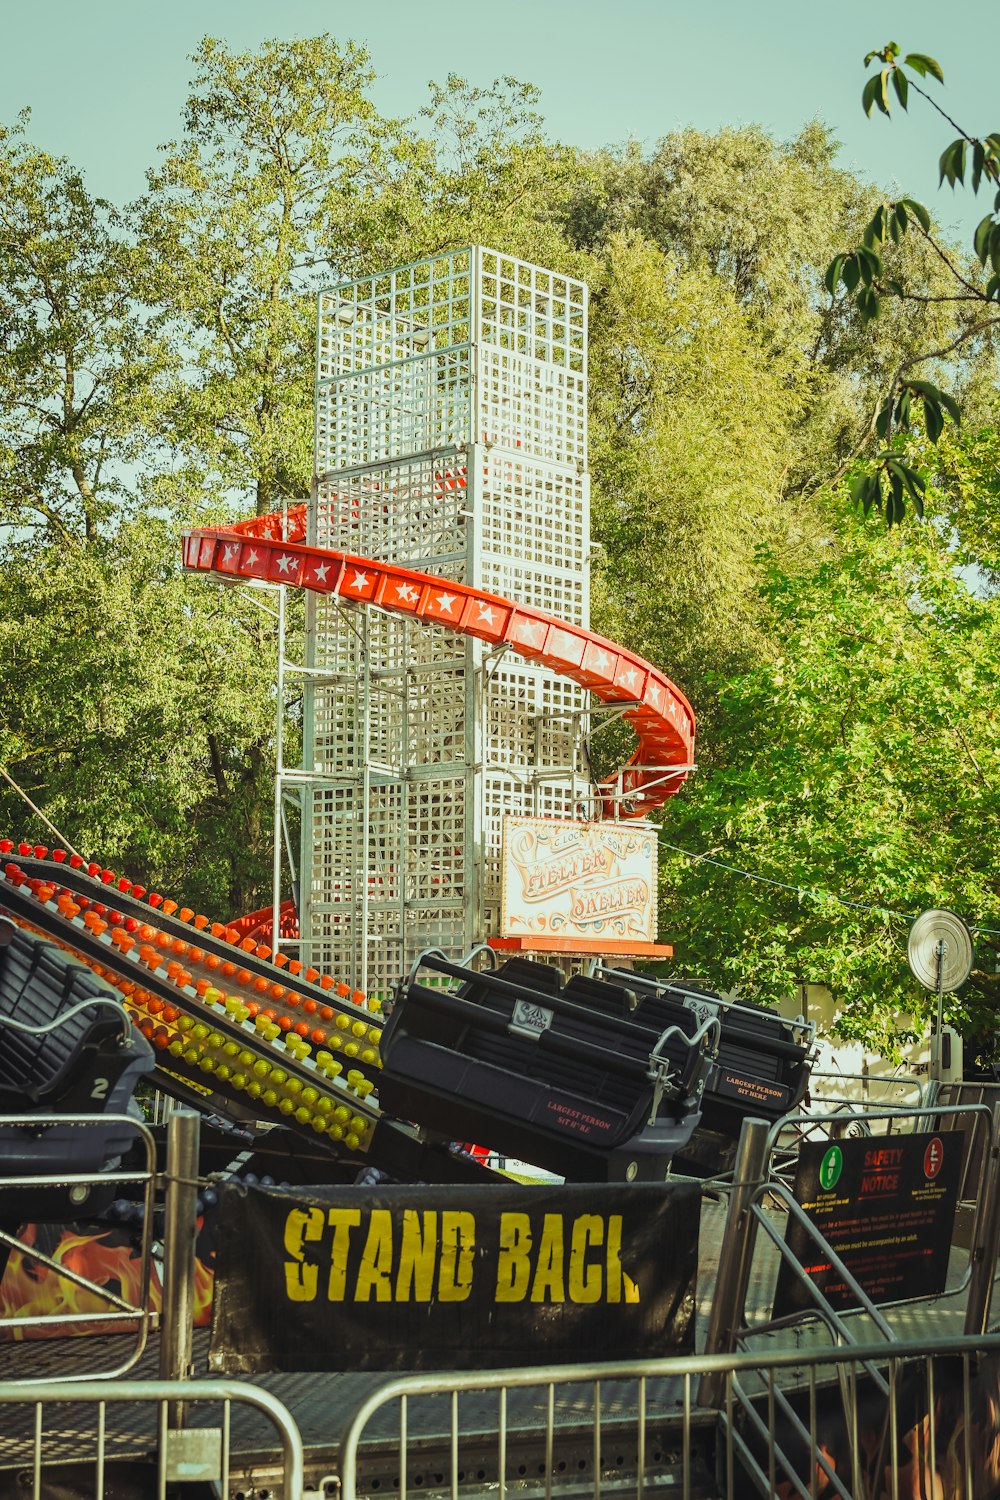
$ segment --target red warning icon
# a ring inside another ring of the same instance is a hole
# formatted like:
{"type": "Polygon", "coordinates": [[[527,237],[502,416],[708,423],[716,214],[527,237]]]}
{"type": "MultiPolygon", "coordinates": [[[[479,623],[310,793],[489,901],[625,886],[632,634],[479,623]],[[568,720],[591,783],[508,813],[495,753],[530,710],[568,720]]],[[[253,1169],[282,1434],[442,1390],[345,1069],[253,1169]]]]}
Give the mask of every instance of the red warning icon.
{"type": "Polygon", "coordinates": [[[943,1143],[939,1137],[934,1137],[927,1145],[924,1155],[923,1166],[925,1177],[929,1179],[936,1178],[942,1168],[944,1158],[943,1143]]]}

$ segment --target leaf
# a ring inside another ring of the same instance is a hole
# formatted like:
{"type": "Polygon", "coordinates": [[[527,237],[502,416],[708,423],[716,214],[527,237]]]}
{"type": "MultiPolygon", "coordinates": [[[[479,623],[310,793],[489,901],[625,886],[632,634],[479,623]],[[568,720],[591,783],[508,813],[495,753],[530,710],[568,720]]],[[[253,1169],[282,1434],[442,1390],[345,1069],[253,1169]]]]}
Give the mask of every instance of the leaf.
{"type": "Polygon", "coordinates": [[[880,508],[882,500],[881,482],[878,475],[870,474],[865,477],[861,493],[863,512],[867,517],[873,505],[880,508]]]}
{"type": "MultiPolygon", "coordinates": [[[[848,258],[846,254],[842,253],[836,256],[828,267],[824,279],[824,283],[829,293],[834,295],[842,273],[845,263],[848,258]]],[[[985,256],[982,261],[985,265],[985,256]]]]}
{"type": "Polygon", "coordinates": [[[907,104],[909,83],[904,73],[898,68],[894,68],[892,74],[892,79],[895,91],[901,106],[905,111],[907,108],[907,104]]]}
{"type": "Polygon", "coordinates": [[[885,290],[901,298],[906,295],[903,285],[896,278],[888,278],[885,283],[885,290]]]}
{"type": "Polygon", "coordinates": [[[881,112],[889,116],[888,87],[889,69],[883,69],[878,76],[879,80],[879,88],[875,100],[881,112]]]}
{"type": "Polygon", "coordinates": [[[872,108],[876,101],[880,88],[880,78],[877,73],[867,80],[862,95],[862,104],[866,115],[870,116],[872,108]]]}
{"type": "Polygon", "coordinates": [[[985,294],[988,301],[995,297],[1000,301],[1000,275],[993,275],[990,279],[987,285],[985,294]]]}
{"type": "Polygon", "coordinates": [[[962,137],[958,137],[942,154],[939,161],[940,173],[939,184],[947,179],[950,186],[955,187],[956,182],[964,183],[967,148],[967,141],[962,137]]]}
{"type": "Polygon", "coordinates": [[[938,408],[943,407],[957,425],[961,423],[960,409],[952,396],[931,382],[917,379],[911,379],[906,382],[908,388],[921,396],[925,403],[925,409],[929,402],[938,408]]]}
{"type": "Polygon", "coordinates": [[[869,246],[863,245],[858,247],[856,254],[861,278],[868,286],[881,275],[883,267],[881,258],[875,250],[869,246]]]}
{"type": "Polygon", "coordinates": [[[897,404],[896,418],[902,426],[909,428],[911,425],[911,398],[909,390],[904,390],[897,404]]]}
{"type": "Polygon", "coordinates": [[[876,433],[882,439],[886,441],[890,427],[892,412],[892,407],[891,398],[889,398],[883,404],[878,413],[876,420],[876,433]]]}
{"type": "Polygon", "coordinates": [[[869,247],[882,242],[885,235],[885,205],[880,205],[864,232],[863,239],[864,244],[869,247]]]}
{"type": "Polygon", "coordinates": [[[861,275],[857,254],[852,254],[846,258],[842,270],[842,278],[845,286],[849,292],[853,292],[858,285],[861,275]]]}
{"type": "Polygon", "coordinates": [[[990,255],[990,242],[994,224],[993,216],[989,213],[979,223],[974,233],[973,242],[974,250],[981,264],[985,267],[990,255]]]}
{"type": "Polygon", "coordinates": [[[903,499],[903,483],[899,474],[893,471],[889,477],[889,494],[886,505],[886,520],[889,527],[902,520],[905,513],[905,507],[903,499]]]}
{"type": "Polygon", "coordinates": [[[857,297],[857,305],[865,325],[879,315],[880,309],[879,298],[871,286],[866,285],[859,290],[857,297]]]}
{"type": "Polygon", "coordinates": [[[971,179],[971,185],[974,193],[978,192],[986,155],[982,142],[975,141],[973,145],[973,161],[971,179]]]}
{"type": "Polygon", "coordinates": [[[915,508],[922,516],[923,508],[923,493],[926,487],[926,482],[919,473],[897,459],[889,460],[888,467],[898,476],[913,502],[915,508]]]}
{"type": "Polygon", "coordinates": [[[897,206],[905,208],[918,222],[925,232],[929,232],[931,223],[930,215],[927,209],[917,201],[910,198],[902,198],[897,206]]]}
{"type": "Polygon", "coordinates": [[[951,418],[956,425],[961,426],[961,414],[959,406],[953,397],[945,391],[939,388],[936,393],[938,401],[951,418]]]}
{"type": "Polygon", "coordinates": [[[990,256],[994,272],[1000,272],[1000,224],[994,226],[991,234],[990,247],[990,256]]]}
{"type": "Polygon", "coordinates": [[[925,396],[924,400],[925,418],[928,436],[932,442],[937,443],[943,430],[943,417],[940,406],[932,397],[925,396]]]}
{"type": "Polygon", "coordinates": [[[926,54],[912,53],[907,55],[902,59],[903,63],[912,68],[921,76],[925,76],[929,74],[939,82],[943,84],[943,73],[937,61],[926,54]]]}

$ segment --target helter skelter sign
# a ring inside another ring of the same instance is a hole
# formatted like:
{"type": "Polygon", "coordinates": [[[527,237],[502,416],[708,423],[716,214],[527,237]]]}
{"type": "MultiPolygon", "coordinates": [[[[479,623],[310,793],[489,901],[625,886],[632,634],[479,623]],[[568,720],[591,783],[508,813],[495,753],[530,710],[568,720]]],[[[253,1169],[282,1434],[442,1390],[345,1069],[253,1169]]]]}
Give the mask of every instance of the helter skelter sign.
{"type": "Polygon", "coordinates": [[[655,835],[651,829],[608,823],[590,823],[507,816],[503,825],[503,871],[501,931],[505,938],[562,939],[571,947],[574,941],[600,939],[652,943],[656,935],[655,835]]]}

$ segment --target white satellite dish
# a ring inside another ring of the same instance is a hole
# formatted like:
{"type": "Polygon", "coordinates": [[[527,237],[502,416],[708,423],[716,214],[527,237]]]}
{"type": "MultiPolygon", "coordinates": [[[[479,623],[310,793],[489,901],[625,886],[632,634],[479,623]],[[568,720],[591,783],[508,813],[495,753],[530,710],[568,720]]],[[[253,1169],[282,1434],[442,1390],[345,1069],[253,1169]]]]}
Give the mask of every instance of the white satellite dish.
{"type": "Polygon", "coordinates": [[[907,952],[909,965],[918,982],[937,995],[937,1015],[931,1066],[931,1077],[936,1084],[941,1082],[942,1067],[943,995],[959,988],[969,976],[973,965],[974,953],[971,935],[965,923],[949,909],[929,909],[920,914],[914,921],[910,929],[907,952]]]}
{"type": "Polygon", "coordinates": [[[929,909],[920,914],[911,925],[908,941],[908,961],[912,972],[923,986],[936,992],[950,992],[959,988],[968,977],[973,966],[974,953],[971,935],[965,923],[952,911],[945,909],[929,909]]]}

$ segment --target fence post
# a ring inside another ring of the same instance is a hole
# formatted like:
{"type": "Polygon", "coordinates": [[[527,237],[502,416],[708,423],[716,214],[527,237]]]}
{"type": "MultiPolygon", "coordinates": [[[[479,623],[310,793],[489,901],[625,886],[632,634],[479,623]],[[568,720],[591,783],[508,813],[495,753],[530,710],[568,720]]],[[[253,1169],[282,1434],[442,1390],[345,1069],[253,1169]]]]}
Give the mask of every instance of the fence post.
{"type": "MultiPolygon", "coordinates": [[[[191,1110],[175,1109],[167,1118],[163,1296],[159,1366],[160,1378],[164,1380],[190,1380],[193,1372],[193,1331],[197,1186],[200,1133],[200,1116],[191,1110]]],[[[183,1425],[183,1403],[170,1404],[168,1424],[175,1428],[183,1425]]]]}
{"type": "Polygon", "coordinates": [[[994,1275],[1000,1243],[1000,1127],[1000,1101],[994,1100],[992,1107],[990,1137],[983,1176],[982,1204],[976,1218],[976,1241],[972,1248],[970,1276],[964,1332],[970,1335],[982,1335],[987,1328],[994,1275]]]}
{"type": "MultiPolygon", "coordinates": [[[[756,1221],[749,1211],[750,1199],[765,1177],[770,1126],[764,1119],[744,1118],[734,1166],[734,1178],[720,1252],[719,1266],[706,1340],[705,1354],[731,1354],[735,1348],[737,1326],[744,1303],[755,1239],[756,1221]]],[[[718,1372],[707,1372],[699,1383],[698,1402],[703,1407],[719,1407],[726,1375],[718,1372]]]]}

